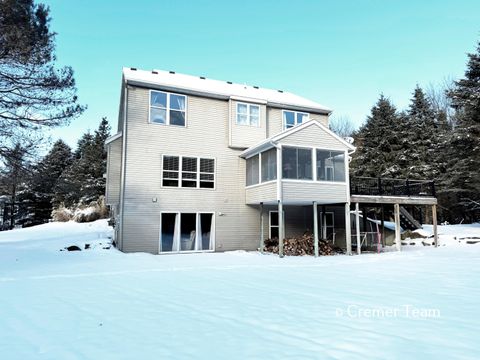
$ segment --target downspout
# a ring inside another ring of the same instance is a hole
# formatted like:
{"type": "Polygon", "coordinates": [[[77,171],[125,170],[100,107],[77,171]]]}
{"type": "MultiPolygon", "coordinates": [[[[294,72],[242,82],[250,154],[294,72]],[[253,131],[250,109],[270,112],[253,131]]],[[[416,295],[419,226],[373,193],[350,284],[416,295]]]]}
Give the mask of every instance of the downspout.
{"type": "Polygon", "coordinates": [[[128,87],[125,81],[124,102],[123,124],[122,135],[122,157],[121,164],[120,199],[119,229],[119,233],[121,241],[121,244],[119,244],[119,250],[123,251],[123,244],[124,240],[123,233],[124,225],[123,227],[124,219],[124,203],[125,193],[126,161],[127,127],[127,111],[128,91],[128,87]]]}

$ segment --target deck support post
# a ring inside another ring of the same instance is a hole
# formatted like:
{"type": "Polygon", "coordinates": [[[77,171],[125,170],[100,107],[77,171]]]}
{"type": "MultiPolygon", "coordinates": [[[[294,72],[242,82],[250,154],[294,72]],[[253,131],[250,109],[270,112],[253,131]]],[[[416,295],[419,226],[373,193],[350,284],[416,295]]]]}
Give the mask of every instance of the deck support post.
{"type": "Polygon", "coordinates": [[[400,205],[397,203],[395,203],[394,206],[395,230],[395,241],[396,247],[398,251],[401,251],[401,239],[400,220],[400,205]]]}
{"type": "Polygon", "coordinates": [[[352,255],[351,236],[351,229],[350,208],[350,203],[348,202],[346,203],[345,204],[345,227],[346,247],[346,251],[347,255],[352,255]]]}
{"type": "Polygon", "coordinates": [[[281,200],[278,200],[278,221],[279,227],[278,231],[279,233],[279,257],[283,258],[284,256],[284,238],[285,234],[284,223],[283,208],[283,204],[281,200]]]}
{"type": "Polygon", "coordinates": [[[313,203],[313,215],[314,225],[313,223],[314,229],[314,256],[317,257],[319,256],[319,243],[318,224],[318,208],[317,203],[315,200],[313,203]]]}
{"type": "Polygon", "coordinates": [[[436,205],[432,205],[432,215],[433,231],[434,235],[435,247],[438,247],[438,238],[437,219],[437,210],[436,205]]]}
{"type": "Polygon", "coordinates": [[[263,253],[264,247],[264,225],[263,206],[263,202],[260,202],[260,252],[263,253]]]}
{"type": "MultiPolygon", "coordinates": [[[[357,254],[360,255],[361,253],[361,247],[360,228],[360,218],[359,203],[355,203],[355,216],[356,232],[356,236],[357,254]]],[[[363,217],[365,217],[365,214],[363,214],[363,217]]]]}
{"type": "MultiPolygon", "coordinates": [[[[327,222],[326,207],[324,204],[322,207],[322,221],[321,219],[322,227],[322,238],[323,240],[327,240],[327,222]]],[[[334,240],[333,238],[332,240],[334,240]]]]}

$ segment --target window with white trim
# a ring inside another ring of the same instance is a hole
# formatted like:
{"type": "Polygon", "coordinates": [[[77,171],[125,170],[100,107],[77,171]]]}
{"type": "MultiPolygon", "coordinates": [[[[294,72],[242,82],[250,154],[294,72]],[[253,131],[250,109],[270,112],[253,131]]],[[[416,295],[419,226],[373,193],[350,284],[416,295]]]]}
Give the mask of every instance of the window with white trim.
{"type": "Polygon", "coordinates": [[[312,150],[308,149],[289,147],[282,147],[282,177],[285,179],[310,180],[313,178],[312,171],[312,150]]]}
{"type": "Polygon", "coordinates": [[[246,186],[254,185],[259,183],[260,172],[259,165],[259,156],[258,154],[246,160],[246,186]]]}
{"type": "Polygon", "coordinates": [[[163,162],[162,186],[167,187],[198,188],[214,188],[215,178],[215,160],[213,159],[195,157],[181,156],[171,156],[163,155],[163,162]]]}
{"type": "Polygon", "coordinates": [[[309,120],[309,114],[307,113],[291,111],[284,110],[283,113],[283,126],[284,130],[291,128],[300,124],[309,120]]]}
{"type": "Polygon", "coordinates": [[[258,127],[260,118],[260,106],[251,104],[243,103],[237,103],[236,108],[236,125],[245,125],[258,127]]]}
{"type": "Polygon", "coordinates": [[[184,95],[170,93],[166,92],[151,90],[150,93],[150,108],[149,121],[153,123],[178,126],[185,126],[186,118],[186,96],[184,95]]]}

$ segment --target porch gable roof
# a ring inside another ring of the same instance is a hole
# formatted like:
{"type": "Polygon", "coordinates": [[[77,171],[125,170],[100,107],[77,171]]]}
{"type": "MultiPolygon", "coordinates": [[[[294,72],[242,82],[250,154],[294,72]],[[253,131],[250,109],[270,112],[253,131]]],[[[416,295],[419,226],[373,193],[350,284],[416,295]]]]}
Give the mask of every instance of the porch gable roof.
{"type": "MultiPolygon", "coordinates": [[[[310,127],[315,126],[319,128],[329,136],[333,137],[337,143],[340,143],[345,150],[354,151],[355,147],[340,137],[318,121],[313,119],[299,125],[291,128],[280,133],[270,137],[243,151],[239,156],[246,159],[255,155],[261,152],[277,146],[280,141],[298,132],[305,131],[310,127]]],[[[305,145],[309,145],[307,142],[305,145]]]]}

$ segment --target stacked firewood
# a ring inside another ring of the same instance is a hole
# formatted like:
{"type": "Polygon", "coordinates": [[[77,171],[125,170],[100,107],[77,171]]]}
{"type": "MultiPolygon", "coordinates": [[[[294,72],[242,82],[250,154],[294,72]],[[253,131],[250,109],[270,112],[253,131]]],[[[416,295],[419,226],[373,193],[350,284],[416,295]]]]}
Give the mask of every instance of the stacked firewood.
{"type": "MultiPolygon", "coordinates": [[[[301,236],[286,238],[283,243],[284,243],[284,254],[288,256],[293,256],[314,255],[314,239],[313,235],[307,233],[301,236]]],[[[319,240],[319,255],[333,255],[344,252],[340,248],[333,246],[331,243],[324,240],[319,240]]],[[[264,251],[278,254],[279,250],[278,242],[278,238],[274,238],[265,240],[264,247],[264,251]]]]}

